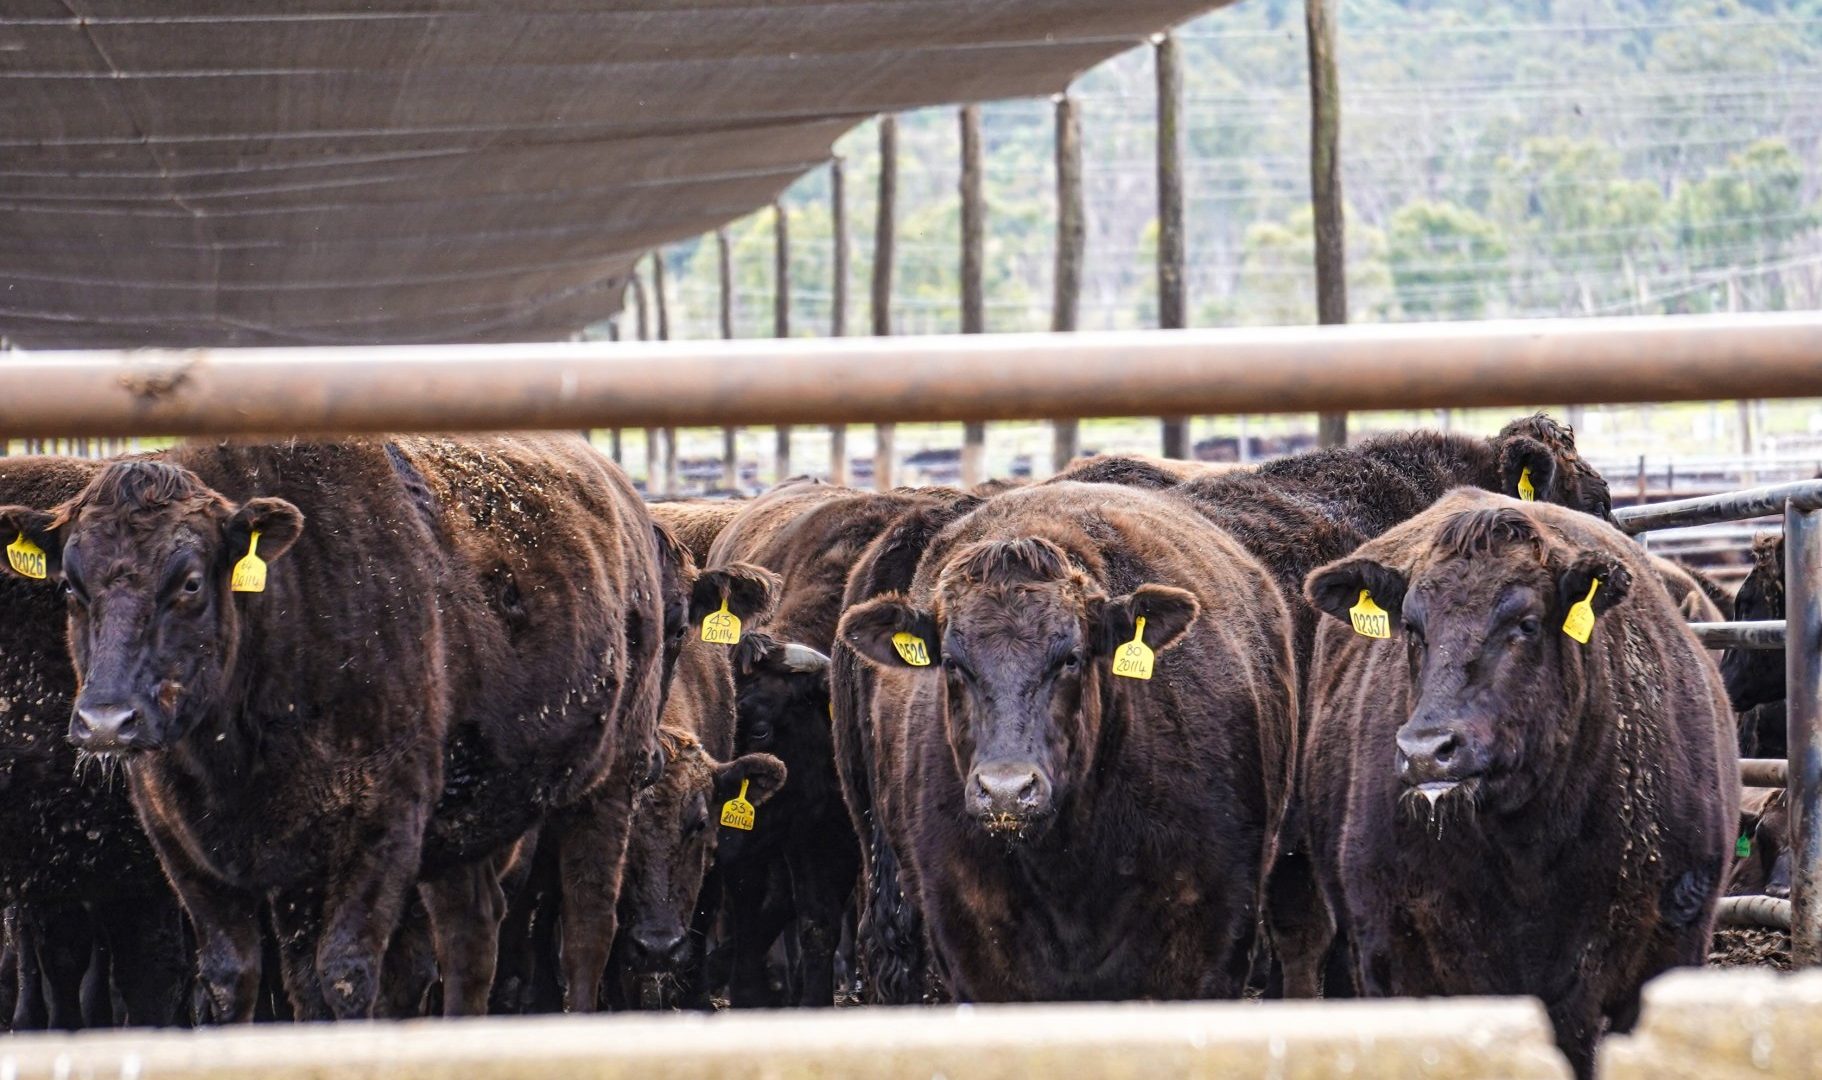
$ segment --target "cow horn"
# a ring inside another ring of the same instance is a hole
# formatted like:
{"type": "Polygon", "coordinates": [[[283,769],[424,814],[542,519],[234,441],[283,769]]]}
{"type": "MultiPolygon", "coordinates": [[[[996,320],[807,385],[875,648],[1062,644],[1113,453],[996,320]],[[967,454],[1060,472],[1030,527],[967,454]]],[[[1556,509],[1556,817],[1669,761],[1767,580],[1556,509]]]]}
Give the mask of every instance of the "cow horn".
{"type": "Polygon", "coordinates": [[[810,647],[794,643],[788,643],[784,646],[782,663],[786,670],[796,673],[813,674],[827,671],[831,663],[828,656],[810,647]]]}

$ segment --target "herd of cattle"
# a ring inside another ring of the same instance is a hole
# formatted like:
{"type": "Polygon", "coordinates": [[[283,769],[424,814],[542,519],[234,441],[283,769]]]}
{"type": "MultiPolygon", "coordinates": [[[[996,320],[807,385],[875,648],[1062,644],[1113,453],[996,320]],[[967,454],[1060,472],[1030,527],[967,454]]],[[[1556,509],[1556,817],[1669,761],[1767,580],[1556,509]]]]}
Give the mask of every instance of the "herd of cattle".
{"type": "MultiPolygon", "coordinates": [[[[1632,1024],[1647,977],[1704,959],[1718,898],[1754,838],[1741,835],[1738,752],[1782,753],[1781,681],[1762,655],[1709,655],[1683,623],[1717,618],[1733,598],[1642,549],[1612,526],[1607,485],[1577,454],[1572,432],[1540,414],[1484,439],[1415,431],[1229,471],[1135,457],[1089,458],[1045,484],[863,492],[799,479],[750,501],[644,503],[622,473],[577,437],[519,436],[191,444],[111,461],[0,458],[0,534],[13,572],[0,582],[0,881],[6,907],[3,991],[14,1028],[668,1007],[822,1005],[857,989],[865,1002],[1349,995],[1530,994],[1543,998],[1566,1054],[1586,1074],[1600,1033],[1632,1024]]],[[[1780,556],[1766,545],[1739,602],[1761,618],[1781,614],[1780,556]]]]}

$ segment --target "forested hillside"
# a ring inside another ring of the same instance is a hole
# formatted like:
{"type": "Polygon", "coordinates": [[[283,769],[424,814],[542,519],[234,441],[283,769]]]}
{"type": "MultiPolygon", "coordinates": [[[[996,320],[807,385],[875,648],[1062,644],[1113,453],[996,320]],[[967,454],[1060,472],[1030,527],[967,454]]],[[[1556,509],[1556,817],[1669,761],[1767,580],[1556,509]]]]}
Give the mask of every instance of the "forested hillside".
{"type": "MultiPolygon", "coordinates": [[[[1352,318],[1370,321],[1822,306],[1822,0],[1711,0],[1341,0],[1344,143],[1352,318]]],[[[1256,325],[1314,321],[1307,201],[1307,116],[1302,5],[1292,0],[1242,0],[1180,29],[1185,58],[1192,313],[1198,325],[1256,325]]],[[[1142,48],[1082,76],[1073,88],[1084,107],[1089,224],[1083,327],[1145,327],[1155,319],[1152,50],[1142,48]]],[[[986,106],[989,329],[1048,327],[1052,252],[1052,105],[1042,100],[986,106]]],[[[928,110],[901,118],[900,258],[895,314],[902,333],[957,329],[957,124],[954,110],[928,110]]],[[[826,334],[830,288],[828,175],[818,170],[790,191],[794,333],[826,334]]],[[[853,243],[850,332],[865,332],[877,155],[871,123],[843,139],[853,243]]],[[[714,243],[700,241],[669,248],[673,333],[698,338],[716,333],[714,243]]],[[[771,218],[763,213],[735,225],[738,326],[743,337],[771,332],[771,218]]]]}

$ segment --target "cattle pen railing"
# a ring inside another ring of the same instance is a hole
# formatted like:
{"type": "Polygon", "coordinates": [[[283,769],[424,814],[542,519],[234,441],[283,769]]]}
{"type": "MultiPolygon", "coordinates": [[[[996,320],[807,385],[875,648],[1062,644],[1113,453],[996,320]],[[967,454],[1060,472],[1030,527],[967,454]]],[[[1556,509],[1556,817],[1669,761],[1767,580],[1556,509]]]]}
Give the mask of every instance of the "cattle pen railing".
{"type": "MultiPolygon", "coordinates": [[[[0,437],[292,434],[868,423],[1483,407],[1822,397],[1822,311],[1772,314],[1096,333],[704,342],[334,347],[11,353],[1,360],[0,437]]],[[[1786,625],[1718,624],[1696,630],[1712,646],[1787,647],[1793,871],[1790,923],[1796,963],[1822,962],[1822,834],[1817,802],[1822,796],[1822,582],[1822,483],[1801,483],[1622,510],[1617,515],[1630,533],[1785,513],[1789,612],[1786,625]]],[[[1752,783],[1780,783],[1775,763],[1753,762],[1745,772],[1752,783]]]]}
{"type": "Polygon", "coordinates": [[[1790,929],[1793,963],[1812,965],[1822,961],[1822,899],[1815,890],[1822,885],[1822,751],[1822,627],[1822,481],[1812,480],[1616,510],[1614,515],[1623,530],[1635,536],[1654,531],[1746,520],[1782,513],[1785,542],[1785,620],[1696,624],[1692,629],[1705,645],[1717,648],[1786,650],[1787,759],[1750,759],[1742,762],[1742,782],[1751,786],[1785,787],[1790,807],[1791,898],[1788,902],[1766,897],[1729,898],[1723,902],[1722,920],[1790,929]]]}

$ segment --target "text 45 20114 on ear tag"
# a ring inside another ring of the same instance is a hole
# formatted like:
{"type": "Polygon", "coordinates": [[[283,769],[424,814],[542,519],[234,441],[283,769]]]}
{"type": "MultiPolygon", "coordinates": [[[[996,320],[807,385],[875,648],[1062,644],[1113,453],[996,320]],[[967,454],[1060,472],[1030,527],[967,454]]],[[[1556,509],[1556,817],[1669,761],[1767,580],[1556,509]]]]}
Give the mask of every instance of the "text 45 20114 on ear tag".
{"type": "Polygon", "coordinates": [[[1525,467],[1521,472],[1517,485],[1517,490],[1520,498],[1524,501],[1536,501],[1536,489],[1531,477],[1531,471],[1529,467],[1525,467]]]}
{"type": "Polygon", "coordinates": [[[14,571],[22,576],[40,581],[47,577],[47,566],[45,552],[21,532],[7,548],[7,552],[9,564],[14,571]]]}
{"type": "Polygon", "coordinates": [[[1153,675],[1155,659],[1154,652],[1143,642],[1143,633],[1146,623],[1145,617],[1141,616],[1136,619],[1134,638],[1117,649],[1112,670],[1116,676],[1148,681],[1153,675]]]}
{"type": "Polygon", "coordinates": [[[724,596],[720,609],[704,618],[701,629],[701,637],[704,642],[731,646],[738,644],[741,638],[741,621],[739,617],[728,610],[726,598],[724,596]]]}
{"type": "Polygon", "coordinates": [[[235,565],[232,572],[230,585],[233,592],[262,593],[266,586],[267,571],[265,562],[258,557],[256,553],[260,535],[260,531],[252,531],[248,552],[235,565]]]}
{"type": "Polygon", "coordinates": [[[720,825],[744,831],[750,831],[754,828],[756,817],[755,807],[746,798],[750,780],[742,779],[739,795],[725,803],[720,816],[720,825]]]}
{"type": "Polygon", "coordinates": [[[1586,597],[1572,605],[1563,624],[1563,632],[1582,645],[1589,642],[1596,619],[1592,604],[1592,600],[1601,583],[1599,578],[1592,580],[1586,597]]]}
{"type": "Polygon", "coordinates": [[[899,657],[909,666],[920,667],[927,666],[931,663],[926,642],[921,637],[905,632],[893,634],[892,643],[899,657]]]}
{"type": "Polygon", "coordinates": [[[1377,639],[1390,639],[1389,615],[1372,600],[1369,590],[1361,589],[1359,596],[1359,601],[1349,612],[1352,624],[1356,633],[1366,637],[1377,639]]]}

